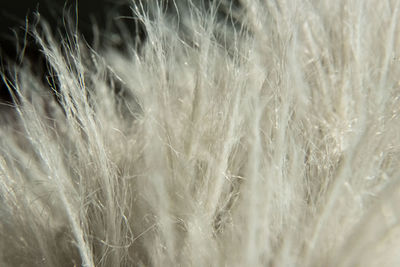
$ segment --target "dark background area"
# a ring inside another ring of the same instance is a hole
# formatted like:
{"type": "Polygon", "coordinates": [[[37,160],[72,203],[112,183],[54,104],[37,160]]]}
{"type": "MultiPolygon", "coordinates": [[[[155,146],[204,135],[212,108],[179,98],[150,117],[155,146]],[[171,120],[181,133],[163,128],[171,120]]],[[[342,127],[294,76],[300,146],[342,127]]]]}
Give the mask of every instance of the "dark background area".
{"type": "MultiPolygon", "coordinates": [[[[132,16],[128,0],[0,0],[0,72],[11,75],[7,67],[11,63],[18,62],[20,53],[17,45],[22,46],[24,38],[26,20],[32,25],[37,19],[36,12],[40,13],[40,21],[46,20],[54,31],[54,35],[62,38],[65,20],[63,18],[68,17],[73,18],[74,24],[77,20],[77,24],[80,36],[91,46],[93,42],[93,26],[97,26],[100,39],[106,40],[108,36],[101,36],[107,34],[115,25],[116,20],[123,23],[134,32],[134,26],[132,20],[121,18],[117,16],[132,16]]],[[[46,75],[46,62],[40,53],[40,49],[35,42],[34,38],[28,36],[28,42],[24,57],[35,63],[40,76],[41,75],[46,75]]],[[[0,78],[0,104],[6,102],[10,103],[11,99],[8,89],[4,82],[0,78]]]]}
{"type": "Polygon", "coordinates": [[[86,38],[91,39],[90,35],[94,21],[100,28],[108,27],[109,20],[107,20],[111,14],[122,13],[127,16],[131,14],[127,0],[40,0],[0,0],[0,44],[2,49],[9,47],[11,42],[14,34],[12,30],[23,30],[26,17],[31,23],[34,19],[34,13],[39,12],[42,18],[49,22],[53,28],[62,26],[64,14],[75,15],[77,6],[78,14],[78,26],[80,31],[86,38]]]}

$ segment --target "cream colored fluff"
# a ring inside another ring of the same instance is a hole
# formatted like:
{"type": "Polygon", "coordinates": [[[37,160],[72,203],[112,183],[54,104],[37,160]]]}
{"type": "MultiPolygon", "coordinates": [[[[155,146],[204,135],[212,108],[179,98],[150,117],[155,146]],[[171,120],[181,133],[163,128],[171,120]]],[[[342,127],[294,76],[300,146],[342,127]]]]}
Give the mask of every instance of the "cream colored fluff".
{"type": "Polygon", "coordinates": [[[400,69],[399,0],[361,0],[300,0],[264,1],[242,0],[240,8],[215,0],[207,9],[189,1],[175,1],[171,11],[149,4],[151,13],[141,4],[133,5],[134,16],[144,25],[147,37],[138,49],[126,40],[126,52],[109,49],[91,49],[75,35],[62,44],[52,37],[45,25],[42,32],[33,31],[52,69],[59,91],[56,98],[44,83],[25,67],[18,67],[14,80],[7,81],[15,90],[20,103],[15,109],[16,122],[0,125],[0,266],[252,266],[400,267],[400,164],[400,69]]]}

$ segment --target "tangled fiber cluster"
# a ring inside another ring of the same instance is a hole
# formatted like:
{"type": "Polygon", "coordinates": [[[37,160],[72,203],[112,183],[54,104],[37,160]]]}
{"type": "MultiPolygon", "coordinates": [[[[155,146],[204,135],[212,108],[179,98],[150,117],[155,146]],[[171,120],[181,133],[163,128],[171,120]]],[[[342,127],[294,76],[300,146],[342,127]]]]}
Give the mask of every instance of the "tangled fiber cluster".
{"type": "Polygon", "coordinates": [[[16,65],[12,76],[2,76],[13,96],[13,106],[1,115],[0,138],[0,266],[200,266],[341,267],[400,266],[400,61],[399,0],[332,0],[212,1],[132,2],[133,18],[144,31],[146,37],[136,41],[126,30],[115,35],[124,41],[123,48],[89,46],[73,31],[61,41],[55,38],[45,23],[30,29],[48,65],[47,81],[37,75],[28,60],[16,65]]]}

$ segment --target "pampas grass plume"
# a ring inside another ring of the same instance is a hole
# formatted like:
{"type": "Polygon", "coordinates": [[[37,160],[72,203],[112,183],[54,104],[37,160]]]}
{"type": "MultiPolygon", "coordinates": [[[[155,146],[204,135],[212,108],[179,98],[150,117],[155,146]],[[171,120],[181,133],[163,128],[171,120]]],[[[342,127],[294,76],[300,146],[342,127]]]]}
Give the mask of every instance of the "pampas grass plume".
{"type": "Polygon", "coordinates": [[[3,114],[0,129],[0,266],[196,266],[345,267],[400,266],[400,167],[400,63],[399,0],[353,0],[209,1],[132,2],[133,19],[144,29],[146,38],[139,42],[127,32],[118,32],[125,49],[89,46],[74,29],[61,40],[55,38],[50,27],[43,21],[30,29],[49,67],[47,83],[34,73],[28,59],[14,66],[12,78],[4,74],[3,78],[14,98],[13,107],[3,114]]]}

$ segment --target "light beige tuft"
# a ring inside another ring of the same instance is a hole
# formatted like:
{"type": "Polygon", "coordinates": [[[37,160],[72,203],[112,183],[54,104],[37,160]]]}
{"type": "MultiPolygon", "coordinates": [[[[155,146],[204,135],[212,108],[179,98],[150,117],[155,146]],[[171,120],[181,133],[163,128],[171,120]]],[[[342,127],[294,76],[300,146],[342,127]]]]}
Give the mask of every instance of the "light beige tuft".
{"type": "Polygon", "coordinates": [[[132,4],[133,16],[144,28],[147,38],[139,45],[134,45],[126,35],[125,51],[108,48],[91,48],[74,33],[60,43],[44,23],[41,31],[32,30],[51,70],[49,82],[54,88],[53,93],[46,83],[30,71],[27,63],[16,67],[14,79],[4,78],[14,93],[16,105],[0,126],[0,266],[111,266],[185,266],[355,267],[400,267],[400,55],[399,0],[305,0],[240,1],[234,4],[214,0],[208,5],[189,1],[171,2],[166,9],[160,5],[132,4]]]}

